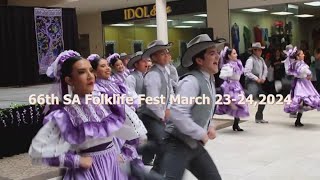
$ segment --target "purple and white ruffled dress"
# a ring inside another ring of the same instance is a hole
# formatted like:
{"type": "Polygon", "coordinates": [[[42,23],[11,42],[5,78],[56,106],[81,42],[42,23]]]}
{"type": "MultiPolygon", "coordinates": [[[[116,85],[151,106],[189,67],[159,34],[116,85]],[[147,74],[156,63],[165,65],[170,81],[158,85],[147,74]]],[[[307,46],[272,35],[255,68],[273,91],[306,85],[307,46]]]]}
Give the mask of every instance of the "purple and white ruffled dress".
{"type": "MultiPolygon", "coordinates": [[[[245,99],[245,94],[241,85],[239,81],[242,73],[244,72],[244,69],[242,64],[240,60],[236,60],[238,61],[229,61],[228,63],[224,64],[221,70],[220,75],[219,77],[224,80],[223,84],[221,86],[222,92],[222,96],[225,95],[229,95],[230,97],[231,103],[233,103],[234,104],[236,108],[232,109],[230,105],[226,104],[220,104],[218,105],[215,113],[219,115],[227,114],[234,117],[240,118],[249,116],[248,105],[245,103],[239,103],[244,96],[245,99]]],[[[222,98],[222,102],[227,102],[227,100],[223,99],[222,98]]]]}
{"type": "Polygon", "coordinates": [[[128,180],[127,174],[121,170],[118,160],[118,152],[113,143],[113,138],[117,131],[119,131],[125,122],[124,105],[110,106],[97,105],[90,102],[86,104],[84,98],[81,98],[81,104],[68,105],[53,111],[47,115],[44,119],[46,123],[40,130],[33,140],[29,150],[29,154],[32,158],[34,162],[39,162],[47,164],[51,166],[67,167],[67,171],[63,179],[68,180],[80,179],[93,180],[101,179],[108,180],[128,180]],[[79,168],[80,162],[80,156],[88,156],[92,157],[93,161],[92,167],[88,169],[79,168]]]}
{"type": "MultiPolygon", "coordinates": [[[[138,164],[143,167],[143,164],[139,156],[136,151],[136,147],[138,146],[139,142],[139,138],[146,136],[147,132],[145,127],[133,109],[134,109],[125,104],[125,115],[126,117],[125,122],[122,128],[121,133],[118,133],[116,138],[114,138],[114,142],[117,146],[121,156],[125,161],[129,161],[134,160],[138,164]]],[[[119,95],[125,95],[127,91],[125,84],[115,79],[107,80],[101,79],[97,79],[95,84],[94,89],[95,94],[106,94],[111,98],[114,94],[119,95]]],[[[139,105],[135,102],[134,107],[136,107],[139,105]]]]}
{"type": "Polygon", "coordinates": [[[112,78],[121,82],[122,83],[124,83],[126,78],[130,75],[130,71],[126,70],[122,71],[124,72],[115,72],[112,74],[112,78]]]}
{"type": "Polygon", "coordinates": [[[291,103],[287,104],[285,104],[284,109],[285,112],[290,113],[296,112],[303,109],[304,111],[316,109],[320,112],[320,98],[319,94],[315,88],[314,87],[310,80],[307,79],[307,75],[308,76],[312,75],[308,65],[303,61],[296,61],[290,65],[290,69],[289,70],[291,74],[295,77],[293,83],[292,82],[291,95],[291,103]],[[304,108],[301,106],[307,106],[310,108],[304,108]]]}

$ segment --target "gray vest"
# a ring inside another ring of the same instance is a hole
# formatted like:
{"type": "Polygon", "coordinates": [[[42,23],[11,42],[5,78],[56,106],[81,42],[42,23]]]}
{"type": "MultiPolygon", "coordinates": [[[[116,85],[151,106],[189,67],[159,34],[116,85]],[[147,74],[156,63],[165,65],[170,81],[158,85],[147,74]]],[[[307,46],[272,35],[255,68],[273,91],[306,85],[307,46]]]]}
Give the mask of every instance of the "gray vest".
{"type": "MultiPolygon", "coordinates": [[[[147,73],[152,72],[157,72],[159,75],[161,80],[161,84],[160,95],[166,96],[167,98],[170,92],[167,93],[167,87],[170,85],[167,82],[163,73],[155,64],[147,73]]],[[[140,108],[139,108],[137,112],[143,114],[147,115],[157,120],[158,120],[162,119],[156,115],[153,111],[146,107],[146,103],[142,102],[142,104],[140,108]]],[[[146,90],[144,85],[143,84],[142,94],[146,94],[146,90]]],[[[169,76],[168,79],[169,81],[169,76]]],[[[168,102],[168,99],[167,100],[168,102]]]]}
{"type": "Polygon", "coordinates": [[[137,71],[132,71],[130,75],[131,75],[135,78],[136,82],[135,91],[137,94],[142,94],[143,90],[143,77],[141,77],[137,71]]]}
{"type": "MultiPolygon", "coordinates": [[[[212,97],[205,78],[204,78],[202,73],[198,71],[192,71],[179,78],[181,79],[188,75],[192,75],[197,79],[198,83],[200,86],[200,92],[198,96],[202,96],[203,93],[206,97],[210,97],[211,101],[211,104],[195,104],[192,108],[191,110],[192,118],[196,124],[197,124],[205,129],[207,129],[210,121],[213,109],[212,108],[213,98],[215,98],[216,97],[212,97]]],[[[170,120],[167,124],[165,131],[169,133],[187,144],[192,148],[196,148],[199,144],[200,143],[196,140],[192,139],[191,137],[181,133],[170,120]]],[[[215,96],[215,93],[212,95],[215,96]]]]}
{"type": "MultiPolygon", "coordinates": [[[[262,72],[259,72],[258,68],[256,68],[257,64],[256,63],[258,62],[254,62],[257,60],[252,56],[251,56],[247,59],[252,59],[253,65],[253,67],[251,73],[258,77],[259,79],[259,75],[260,73],[264,74],[264,71],[268,71],[268,70],[264,68],[264,65],[265,63],[262,57],[258,58],[262,60],[262,72]]],[[[252,80],[247,77],[245,79],[247,84],[248,83],[254,81],[252,80]]]]}

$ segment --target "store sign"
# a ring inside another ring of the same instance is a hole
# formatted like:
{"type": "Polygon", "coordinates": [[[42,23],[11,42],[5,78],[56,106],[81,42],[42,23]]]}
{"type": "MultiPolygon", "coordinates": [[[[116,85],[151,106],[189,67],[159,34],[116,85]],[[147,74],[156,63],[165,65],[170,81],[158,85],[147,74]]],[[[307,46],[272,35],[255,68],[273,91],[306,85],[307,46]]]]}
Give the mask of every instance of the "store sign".
{"type": "MultiPolygon", "coordinates": [[[[151,4],[149,5],[145,5],[133,7],[129,7],[124,9],[121,9],[106,11],[101,12],[101,16],[102,24],[111,24],[131,21],[145,19],[151,19],[156,17],[156,6],[155,4],[151,4]]],[[[173,1],[167,2],[167,7],[166,9],[168,16],[179,15],[194,13],[204,13],[207,11],[206,4],[206,0],[197,0],[196,4],[194,0],[181,0],[179,1],[173,1]]]]}
{"type": "MultiPolygon", "coordinates": [[[[124,9],[124,20],[128,20],[139,19],[148,18],[156,16],[156,6],[155,4],[150,10],[148,6],[139,7],[135,8],[132,8],[124,9]]],[[[166,10],[168,15],[169,14],[173,11],[172,10],[170,6],[167,6],[166,10]]]]}

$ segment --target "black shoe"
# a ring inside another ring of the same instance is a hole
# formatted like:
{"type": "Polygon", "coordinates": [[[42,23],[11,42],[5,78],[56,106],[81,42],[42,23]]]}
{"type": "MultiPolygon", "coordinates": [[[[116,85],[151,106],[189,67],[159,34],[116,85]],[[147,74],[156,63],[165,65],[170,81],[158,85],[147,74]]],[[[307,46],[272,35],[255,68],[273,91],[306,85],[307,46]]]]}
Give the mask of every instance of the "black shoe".
{"type": "Polygon", "coordinates": [[[234,132],[235,131],[245,131],[238,126],[234,126],[234,124],[232,128],[234,132]]]}
{"type": "Polygon", "coordinates": [[[305,125],[300,122],[301,121],[296,121],[295,123],[295,127],[301,127],[305,125]]]}

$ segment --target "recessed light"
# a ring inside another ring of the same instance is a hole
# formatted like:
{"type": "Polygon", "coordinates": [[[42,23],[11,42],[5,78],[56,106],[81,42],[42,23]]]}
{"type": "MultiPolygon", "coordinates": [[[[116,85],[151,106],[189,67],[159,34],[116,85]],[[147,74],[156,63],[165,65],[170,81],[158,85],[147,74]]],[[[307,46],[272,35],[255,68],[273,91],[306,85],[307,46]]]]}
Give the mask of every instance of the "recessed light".
{"type": "Polygon", "coordinates": [[[300,15],[294,15],[297,17],[303,18],[314,17],[314,15],[308,14],[302,14],[300,15]]]}
{"type": "Polygon", "coordinates": [[[274,12],[270,14],[277,15],[290,15],[294,13],[291,12],[274,12]]]}
{"type": "Polygon", "coordinates": [[[145,25],[145,27],[157,27],[157,25],[145,25]]]}
{"type": "Polygon", "coordinates": [[[200,24],[204,22],[202,21],[183,21],[182,23],[196,24],[200,24]]]}
{"type": "Polygon", "coordinates": [[[203,17],[207,17],[207,14],[197,14],[199,15],[195,15],[193,16],[203,17]]]}
{"type": "Polygon", "coordinates": [[[173,20],[168,19],[167,22],[172,22],[173,20]]]}
{"type": "Polygon", "coordinates": [[[320,6],[320,1],[316,1],[312,2],[304,3],[305,5],[314,6],[320,6]]]}
{"type": "Polygon", "coordinates": [[[269,11],[265,9],[255,8],[251,8],[249,9],[242,9],[242,11],[249,12],[264,12],[269,11]]]}
{"type": "Polygon", "coordinates": [[[186,26],[180,25],[182,26],[173,26],[176,28],[191,28],[193,26],[186,26]]]}
{"type": "Polygon", "coordinates": [[[298,9],[300,8],[296,5],[290,4],[288,4],[288,8],[291,9],[298,9]]]}
{"type": "Polygon", "coordinates": [[[117,26],[124,27],[129,26],[133,26],[133,24],[124,24],[118,23],[120,24],[112,24],[109,26],[117,26]]]}

